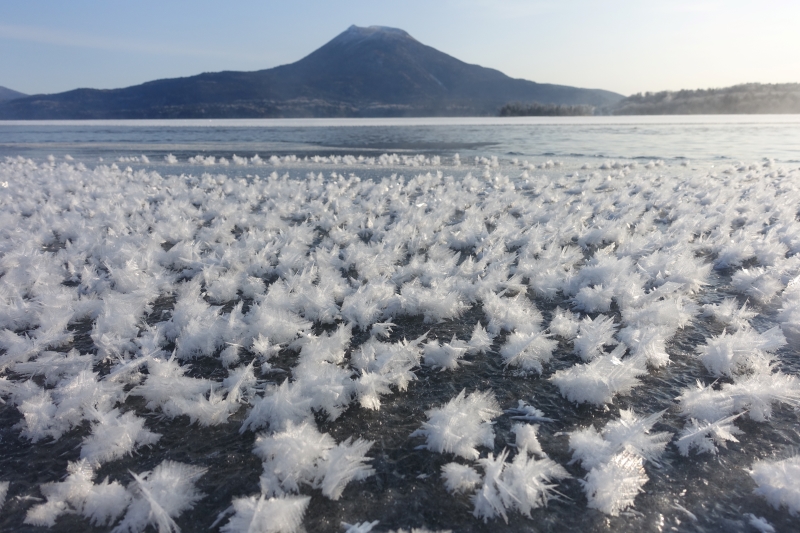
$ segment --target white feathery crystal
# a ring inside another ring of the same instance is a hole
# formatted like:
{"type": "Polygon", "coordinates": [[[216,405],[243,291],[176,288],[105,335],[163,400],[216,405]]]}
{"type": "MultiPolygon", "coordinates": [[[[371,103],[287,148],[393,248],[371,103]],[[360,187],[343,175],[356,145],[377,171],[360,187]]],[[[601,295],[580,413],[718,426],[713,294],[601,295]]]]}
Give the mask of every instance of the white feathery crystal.
{"type": "Polygon", "coordinates": [[[511,462],[506,462],[509,451],[505,450],[496,456],[489,454],[489,456],[478,460],[484,471],[483,484],[471,498],[474,505],[473,515],[486,521],[500,517],[508,524],[507,510],[515,510],[530,518],[532,510],[547,505],[555,486],[551,481],[571,477],[562,467],[547,457],[538,460],[525,453],[518,453],[511,462]]]}
{"type": "Polygon", "coordinates": [[[452,453],[463,458],[474,460],[480,455],[476,448],[480,445],[493,449],[494,435],[491,420],[501,414],[499,405],[492,391],[476,391],[467,395],[465,388],[457,396],[441,407],[425,411],[429,421],[423,423],[422,427],[410,435],[426,437],[425,448],[440,453],[452,453]]]}
{"type": "Polygon", "coordinates": [[[468,348],[465,342],[456,339],[455,334],[451,341],[446,343],[440,344],[435,340],[428,341],[423,347],[423,359],[425,365],[444,370],[454,370],[460,367],[461,359],[467,354],[468,348]]]}
{"type": "Polygon", "coordinates": [[[703,453],[717,454],[717,446],[726,447],[726,442],[739,442],[735,435],[743,432],[731,423],[742,414],[739,414],[720,419],[713,422],[699,421],[695,419],[690,419],[689,423],[678,436],[675,443],[683,456],[688,456],[691,449],[696,448],[698,454],[703,453]]]}
{"type": "Polygon", "coordinates": [[[348,408],[357,389],[357,383],[352,378],[355,372],[342,366],[326,362],[314,362],[302,361],[292,370],[293,376],[300,387],[304,396],[310,400],[310,408],[318,412],[326,412],[328,420],[334,421],[348,408]]]}
{"type": "Polygon", "coordinates": [[[250,350],[259,357],[261,361],[265,363],[280,351],[280,345],[275,345],[271,343],[268,337],[264,337],[260,332],[257,337],[253,339],[253,341],[250,350]]]}
{"type": "Polygon", "coordinates": [[[578,333],[580,322],[578,319],[578,315],[557,307],[553,314],[551,321],[548,327],[550,333],[563,339],[568,340],[574,339],[578,333]]]}
{"type": "Polygon", "coordinates": [[[670,361],[670,357],[666,350],[666,344],[667,340],[672,334],[668,326],[648,325],[638,327],[628,326],[620,330],[617,335],[620,340],[630,348],[631,354],[634,357],[640,356],[645,358],[647,365],[653,368],[660,368],[666,366],[670,361]]]}
{"type": "Polygon", "coordinates": [[[751,467],[750,475],[758,486],[754,491],[754,493],[765,498],[776,509],[785,505],[793,516],[800,512],[800,456],[795,455],[786,459],[773,461],[767,460],[756,461],[751,467]]]}
{"type": "Polygon", "coordinates": [[[494,335],[489,334],[479,321],[475,326],[471,335],[470,339],[467,344],[468,348],[467,349],[468,353],[484,353],[488,352],[492,345],[494,337],[494,335]]]}
{"type": "Polygon", "coordinates": [[[461,492],[470,492],[480,483],[482,479],[479,473],[475,469],[470,466],[454,462],[445,464],[442,468],[442,476],[445,481],[445,486],[448,491],[452,493],[461,492]]]}
{"type": "Polygon", "coordinates": [[[614,295],[614,291],[613,287],[604,287],[600,284],[591,287],[587,286],[580,289],[573,299],[573,307],[578,310],[588,313],[604,313],[609,312],[614,295]]]}
{"type": "Polygon", "coordinates": [[[779,292],[783,290],[784,285],[771,269],[756,267],[751,269],[745,268],[738,271],[732,276],[731,285],[734,289],[761,303],[766,303],[773,299],[779,292]]]}
{"type": "Polygon", "coordinates": [[[206,473],[206,468],[170,461],[164,461],[151,471],[138,474],[130,472],[134,479],[132,486],[133,499],[125,515],[118,525],[113,529],[111,533],[132,533],[140,531],[152,524],[160,533],[168,533],[180,531],[174,519],[187,510],[192,508],[203,496],[195,487],[195,482],[206,473]]]}
{"type": "Polygon", "coordinates": [[[255,440],[254,453],[263,460],[264,475],[269,482],[275,478],[285,492],[299,492],[301,483],[312,485],[317,475],[317,464],[320,458],[324,457],[336,444],[332,437],[326,433],[320,433],[312,422],[304,421],[297,425],[289,422],[285,430],[268,435],[260,433],[255,440]]]}
{"type": "Polygon", "coordinates": [[[93,483],[95,473],[91,465],[85,460],[69,463],[67,470],[68,474],[64,481],[44,484],[40,488],[46,499],[45,503],[35,505],[28,510],[24,522],[31,525],[52,527],[59,515],[66,513],[78,513],[90,520],[92,524],[97,526],[110,525],[120,517],[131,501],[131,496],[124,486],[115,481],[109,483],[107,479],[99,484],[93,483]]]}
{"type": "Polygon", "coordinates": [[[184,374],[189,368],[181,365],[174,354],[167,360],[151,358],[147,361],[148,374],[145,382],[132,390],[130,394],[143,397],[147,401],[146,408],[153,410],[162,407],[172,400],[181,399],[186,401],[197,400],[210,392],[213,384],[210,380],[186,377],[184,374]]]}
{"type": "Polygon", "coordinates": [[[483,469],[484,473],[483,482],[481,486],[471,499],[474,506],[473,515],[477,518],[483,518],[484,524],[500,515],[507,524],[508,520],[503,495],[509,493],[509,489],[501,478],[504,469],[506,465],[506,459],[508,455],[508,450],[504,450],[496,456],[490,453],[487,457],[479,459],[479,463],[483,469]]]}
{"type": "Polygon", "coordinates": [[[606,462],[592,469],[584,480],[580,480],[588,500],[588,507],[593,508],[612,516],[617,516],[622,511],[634,505],[635,498],[649,479],[644,470],[642,457],[624,450],[614,455],[606,462]]]}
{"type": "Polygon", "coordinates": [[[350,437],[329,450],[318,464],[315,485],[321,489],[323,495],[333,500],[338,500],[341,496],[343,491],[349,482],[355,480],[364,480],[375,473],[374,469],[366,465],[369,460],[365,455],[374,443],[359,438],[354,441],[350,437]]]}
{"type": "Polygon", "coordinates": [[[561,465],[546,457],[537,459],[525,453],[518,453],[511,462],[507,464],[502,476],[503,481],[508,491],[503,501],[507,508],[513,508],[530,519],[532,510],[541,507],[546,507],[548,502],[553,496],[555,486],[552,481],[571,477],[561,465]]]}
{"type": "Polygon", "coordinates": [[[522,454],[527,453],[536,455],[542,457],[545,455],[539,442],[537,434],[539,426],[535,424],[529,424],[517,423],[512,425],[511,432],[515,434],[515,443],[518,453],[522,454]]]}
{"type": "Polygon", "coordinates": [[[94,470],[88,462],[82,461],[69,463],[67,470],[68,474],[64,481],[44,484],[39,487],[46,499],[45,503],[35,505],[28,510],[24,522],[31,525],[52,527],[59,515],[71,510],[80,511],[93,486],[94,470]]]}
{"type": "Polygon", "coordinates": [[[543,331],[525,333],[515,332],[508,335],[506,344],[500,349],[500,353],[506,365],[520,368],[526,371],[534,371],[541,375],[543,368],[543,364],[551,360],[552,354],[558,343],[552,339],[543,331]]]}
{"type": "Polygon", "coordinates": [[[505,412],[512,415],[511,420],[519,420],[531,422],[552,422],[553,419],[545,416],[544,412],[522,400],[518,400],[518,405],[514,408],[508,408],[505,412]]]}
{"type": "Polygon", "coordinates": [[[351,524],[344,522],[340,525],[345,528],[345,533],[367,533],[371,532],[376,525],[380,522],[376,520],[371,522],[363,522],[359,523],[351,524]]]}
{"type": "Polygon", "coordinates": [[[772,353],[786,344],[786,340],[780,327],[776,326],[762,333],[749,329],[741,329],[730,334],[726,333],[708,338],[706,344],[697,348],[697,354],[708,371],[715,377],[728,376],[750,372],[763,372],[769,368],[773,358],[772,353]]]}
{"type": "Polygon", "coordinates": [[[118,408],[106,413],[96,412],[96,422],[92,428],[92,433],[83,440],[80,457],[93,465],[97,465],[120,458],[133,452],[139,447],[155,444],[161,436],[144,428],[144,419],[137,417],[131,410],[120,415],[118,408]]]}
{"type": "Polygon", "coordinates": [[[683,389],[682,394],[676,398],[680,403],[680,411],[682,415],[688,418],[693,418],[701,421],[710,422],[727,417],[735,411],[735,403],[733,397],[724,393],[720,390],[714,390],[714,384],[705,387],[698,379],[695,386],[683,389]]]}
{"type": "Polygon", "coordinates": [[[351,357],[351,365],[362,373],[355,384],[355,391],[361,406],[369,409],[380,410],[380,396],[391,392],[390,385],[401,391],[405,391],[409,383],[417,378],[412,369],[419,366],[422,355],[422,342],[426,339],[426,334],[410,342],[405,340],[395,343],[384,343],[372,338],[360,346],[351,357]]]}
{"type": "Polygon", "coordinates": [[[665,411],[655,413],[644,418],[637,416],[632,410],[620,410],[620,419],[609,422],[600,433],[592,426],[570,433],[569,445],[573,452],[573,461],[580,461],[583,468],[589,471],[582,483],[591,507],[614,516],[634,503],[634,499],[648,479],[643,468],[644,461],[656,462],[673,436],[667,432],[651,433],[651,429],[665,411]]]}
{"type": "Polygon", "coordinates": [[[604,353],[604,346],[615,345],[619,343],[612,337],[616,331],[616,327],[611,317],[600,315],[594,319],[587,316],[582,319],[579,324],[578,332],[574,339],[574,352],[580,356],[582,360],[587,362],[604,353]]]}
{"type": "Polygon", "coordinates": [[[10,485],[10,481],[0,481],[0,511],[5,503],[8,492],[10,485]]]}
{"type": "Polygon", "coordinates": [[[746,302],[740,306],[735,298],[727,298],[718,304],[706,304],[702,306],[703,312],[703,316],[712,317],[716,320],[735,330],[747,329],[750,328],[750,320],[755,317],[757,313],[748,309],[746,302]]]}
{"type": "Polygon", "coordinates": [[[258,397],[253,400],[253,406],[241,426],[239,433],[243,433],[247,430],[255,430],[269,426],[271,430],[280,430],[286,428],[289,423],[297,424],[311,417],[311,399],[305,395],[300,384],[296,382],[290,383],[288,379],[283,381],[279,386],[266,390],[263,397],[258,397]]]}
{"type": "Polygon", "coordinates": [[[600,406],[612,403],[615,395],[627,393],[640,384],[639,377],[647,374],[644,356],[640,355],[619,359],[625,351],[625,345],[619,345],[612,353],[600,356],[588,363],[557,371],[549,378],[559,389],[563,397],[575,403],[589,403],[600,406]]]}
{"type": "Polygon", "coordinates": [[[796,408],[800,405],[800,381],[796,377],[776,372],[764,372],[737,376],[733,383],[727,383],[715,390],[714,385],[704,386],[698,381],[696,387],[685,389],[677,399],[680,403],[682,415],[707,422],[712,422],[735,413],[745,413],[749,418],[762,423],[771,417],[773,403],[780,402],[796,408]]]}
{"type": "Polygon", "coordinates": [[[614,455],[627,448],[630,452],[638,455],[648,461],[656,461],[670,441],[672,434],[668,432],[649,433],[653,426],[659,419],[665,411],[658,412],[643,418],[637,415],[631,410],[620,410],[620,418],[607,423],[601,432],[597,432],[593,426],[571,432],[570,437],[570,447],[573,451],[573,460],[579,460],[583,467],[588,470],[598,465],[606,462],[614,455]]]}
{"type": "Polygon", "coordinates": [[[285,496],[273,498],[268,498],[263,493],[259,496],[253,496],[233,499],[232,505],[234,513],[227,523],[220,528],[221,533],[295,533],[301,530],[303,517],[309,504],[311,498],[307,496],[285,496]]]}
{"type": "Polygon", "coordinates": [[[81,510],[81,514],[89,519],[92,524],[96,526],[109,526],[115,522],[122,514],[130,503],[132,496],[128,490],[116,481],[109,482],[107,478],[100,483],[93,486],[88,494],[81,510]]]}
{"type": "Polygon", "coordinates": [[[486,330],[495,336],[502,331],[515,331],[523,333],[540,330],[542,319],[541,313],[523,293],[510,298],[499,296],[491,291],[483,291],[481,297],[484,312],[488,321],[486,330]]]}
{"type": "Polygon", "coordinates": [[[743,515],[748,518],[748,522],[750,525],[761,533],[776,533],[775,529],[766,519],[762,517],[758,517],[750,513],[743,515]]]}

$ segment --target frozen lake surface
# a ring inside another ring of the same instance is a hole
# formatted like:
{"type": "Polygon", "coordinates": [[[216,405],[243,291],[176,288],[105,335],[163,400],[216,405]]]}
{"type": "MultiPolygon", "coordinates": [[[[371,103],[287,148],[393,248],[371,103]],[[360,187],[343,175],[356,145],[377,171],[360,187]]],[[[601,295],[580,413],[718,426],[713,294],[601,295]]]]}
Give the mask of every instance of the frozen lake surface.
{"type": "Polygon", "coordinates": [[[800,506],[800,380],[800,116],[764,117],[596,117],[561,119],[421,119],[370,121],[241,121],[0,123],[0,418],[0,529],[18,531],[297,531],[621,531],[797,531],[800,506]]]}
{"type": "Polygon", "coordinates": [[[800,115],[710,116],[451,118],[401,119],[286,119],[238,120],[0,122],[0,155],[69,155],[88,158],[173,153],[181,160],[202,153],[219,157],[285,154],[328,155],[332,154],[377,155],[386,152],[459,154],[463,157],[485,156],[511,157],[608,158],[723,161],[749,161],[770,158],[780,161],[800,161],[800,115]]]}

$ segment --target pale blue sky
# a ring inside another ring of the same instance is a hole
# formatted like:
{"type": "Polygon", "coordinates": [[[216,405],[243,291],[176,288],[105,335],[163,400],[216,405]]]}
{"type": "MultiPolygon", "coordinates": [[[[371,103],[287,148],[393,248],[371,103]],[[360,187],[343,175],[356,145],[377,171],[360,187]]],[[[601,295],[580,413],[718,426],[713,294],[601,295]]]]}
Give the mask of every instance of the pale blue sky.
{"type": "Polygon", "coordinates": [[[208,71],[265,69],[298,60],[345,30],[351,24],[401,27],[418,40],[467,62],[498,69],[511,76],[542,82],[606,89],[626,94],[649,90],[718,87],[747,82],[800,82],[800,0],[679,0],[665,1],[595,0],[414,0],[396,1],[341,0],[337,1],[297,0],[289,2],[245,0],[213,1],[11,0],[0,3],[0,85],[31,94],[59,92],[79,87],[118,88],[160,78],[186,76],[208,71]]]}

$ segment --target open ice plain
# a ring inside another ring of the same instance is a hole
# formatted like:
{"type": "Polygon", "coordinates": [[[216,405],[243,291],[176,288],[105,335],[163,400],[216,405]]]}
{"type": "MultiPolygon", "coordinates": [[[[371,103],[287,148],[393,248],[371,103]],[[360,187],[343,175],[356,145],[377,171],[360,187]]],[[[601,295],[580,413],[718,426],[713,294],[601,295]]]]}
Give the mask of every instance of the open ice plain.
{"type": "Polygon", "coordinates": [[[346,156],[318,156],[122,156],[102,163],[68,157],[10,157],[0,164],[0,349],[1,525],[15,531],[199,531],[385,531],[417,528],[460,531],[793,531],[800,525],[800,434],[798,430],[800,321],[800,163],[765,160],[720,163],[654,160],[487,157],[429,154],[346,156]]]}

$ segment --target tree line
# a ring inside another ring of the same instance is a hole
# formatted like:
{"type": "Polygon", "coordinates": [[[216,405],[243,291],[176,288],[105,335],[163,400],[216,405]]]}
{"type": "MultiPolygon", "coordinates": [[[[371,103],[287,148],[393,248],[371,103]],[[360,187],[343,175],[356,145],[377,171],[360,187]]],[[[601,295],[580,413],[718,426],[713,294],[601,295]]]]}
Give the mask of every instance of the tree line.
{"type": "Polygon", "coordinates": [[[761,114],[800,113],[800,83],[770,84],[749,83],[724,88],[637,93],[623,100],[612,110],[612,114],[638,115],[653,114],[761,114]]]}
{"type": "Polygon", "coordinates": [[[574,105],[542,104],[537,102],[527,103],[514,102],[504,105],[499,112],[499,116],[505,117],[524,116],[584,116],[594,114],[595,107],[587,105],[574,105]]]}

